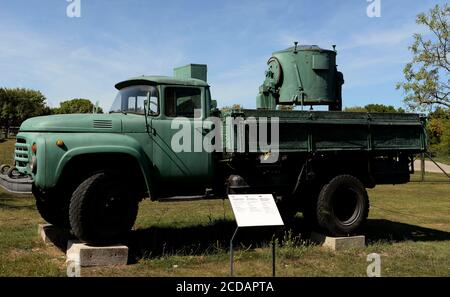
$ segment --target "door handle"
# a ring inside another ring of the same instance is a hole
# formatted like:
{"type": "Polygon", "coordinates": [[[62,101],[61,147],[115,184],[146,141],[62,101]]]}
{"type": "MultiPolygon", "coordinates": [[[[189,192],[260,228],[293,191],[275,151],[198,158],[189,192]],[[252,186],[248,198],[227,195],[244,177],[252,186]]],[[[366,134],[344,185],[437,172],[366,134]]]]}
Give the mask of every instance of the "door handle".
{"type": "Polygon", "coordinates": [[[154,136],[156,135],[156,130],[149,124],[146,125],[147,133],[149,133],[154,136]]]}

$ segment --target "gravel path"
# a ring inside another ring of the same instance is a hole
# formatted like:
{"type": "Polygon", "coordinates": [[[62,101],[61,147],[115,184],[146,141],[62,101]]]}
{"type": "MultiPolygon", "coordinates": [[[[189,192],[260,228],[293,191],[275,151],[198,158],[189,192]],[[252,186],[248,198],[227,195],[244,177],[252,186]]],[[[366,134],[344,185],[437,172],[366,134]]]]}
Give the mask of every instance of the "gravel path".
{"type": "MultiPolygon", "coordinates": [[[[427,172],[442,173],[442,172],[432,161],[426,160],[425,161],[425,171],[427,172]]],[[[450,165],[448,165],[441,163],[437,162],[441,168],[445,170],[448,173],[446,174],[450,174],[450,165]]],[[[420,160],[415,160],[414,165],[416,172],[420,172],[421,168],[421,164],[420,160]]]]}

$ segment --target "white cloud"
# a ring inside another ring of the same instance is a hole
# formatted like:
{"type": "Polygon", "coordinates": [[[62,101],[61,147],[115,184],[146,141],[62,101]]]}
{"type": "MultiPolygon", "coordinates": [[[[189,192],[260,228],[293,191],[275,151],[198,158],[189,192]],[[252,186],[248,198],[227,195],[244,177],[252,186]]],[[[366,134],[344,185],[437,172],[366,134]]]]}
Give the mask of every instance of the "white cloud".
{"type": "Polygon", "coordinates": [[[414,33],[424,33],[425,30],[421,27],[413,23],[402,26],[398,28],[385,28],[376,30],[368,31],[356,34],[351,35],[349,39],[345,41],[341,46],[341,49],[346,50],[363,47],[372,47],[376,46],[389,47],[401,45],[406,41],[411,40],[414,33]]]}

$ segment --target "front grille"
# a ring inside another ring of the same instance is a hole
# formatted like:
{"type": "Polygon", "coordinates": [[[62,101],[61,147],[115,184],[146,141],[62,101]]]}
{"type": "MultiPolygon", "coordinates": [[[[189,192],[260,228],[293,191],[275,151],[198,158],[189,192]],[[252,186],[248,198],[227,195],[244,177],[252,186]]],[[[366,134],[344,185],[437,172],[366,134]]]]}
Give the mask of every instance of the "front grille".
{"type": "Polygon", "coordinates": [[[15,146],[15,154],[14,158],[16,163],[16,167],[19,169],[24,169],[28,166],[29,160],[29,148],[25,138],[17,138],[17,140],[15,146]]]}

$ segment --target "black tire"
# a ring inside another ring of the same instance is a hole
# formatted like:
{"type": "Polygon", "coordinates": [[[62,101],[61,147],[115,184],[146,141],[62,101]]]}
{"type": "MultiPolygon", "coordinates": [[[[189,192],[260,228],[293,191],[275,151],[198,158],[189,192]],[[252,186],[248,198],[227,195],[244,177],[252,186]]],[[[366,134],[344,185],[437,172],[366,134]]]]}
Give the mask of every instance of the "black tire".
{"type": "Polygon", "coordinates": [[[32,188],[32,192],[35,198],[36,206],[42,218],[49,223],[57,227],[62,228],[70,228],[69,216],[69,212],[70,194],[63,194],[58,191],[54,191],[44,192],[39,189],[33,185],[32,188]]]}
{"type": "Polygon", "coordinates": [[[363,184],[356,178],[350,175],[341,175],[335,177],[327,184],[321,190],[317,200],[317,221],[319,226],[332,236],[345,236],[357,233],[366,221],[368,216],[369,206],[368,194],[363,184]]]}
{"type": "Polygon", "coordinates": [[[90,243],[106,243],[120,240],[129,232],[133,225],[137,216],[139,200],[134,187],[116,175],[109,173],[101,172],[93,175],[80,184],[73,194],[70,203],[69,215],[71,228],[75,236],[84,241],[90,243]]]}

